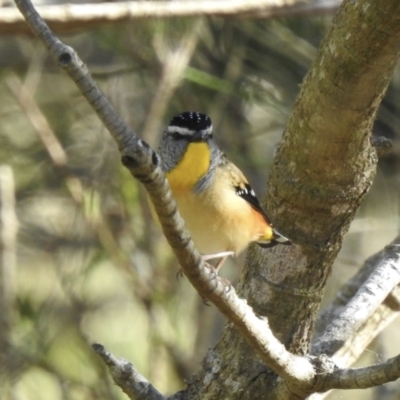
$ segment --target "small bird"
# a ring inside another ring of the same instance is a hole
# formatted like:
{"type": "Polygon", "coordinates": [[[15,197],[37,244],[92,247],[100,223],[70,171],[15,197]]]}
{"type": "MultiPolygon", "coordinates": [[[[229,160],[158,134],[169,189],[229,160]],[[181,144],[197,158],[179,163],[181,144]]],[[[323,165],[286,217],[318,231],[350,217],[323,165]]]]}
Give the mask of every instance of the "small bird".
{"type": "Polygon", "coordinates": [[[256,195],[243,174],[225,155],[219,148],[213,138],[211,119],[205,114],[197,112],[184,112],[173,117],[163,133],[158,151],[161,159],[161,166],[165,174],[181,215],[185,221],[188,230],[196,247],[203,256],[203,260],[220,259],[214,267],[217,272],[229,255],[236,255],[246,248],[250,242],[255,242],[262,247],[272,247],[278,244],[291,244],[290,240],[276,231],[263,210],[256,195]]]}

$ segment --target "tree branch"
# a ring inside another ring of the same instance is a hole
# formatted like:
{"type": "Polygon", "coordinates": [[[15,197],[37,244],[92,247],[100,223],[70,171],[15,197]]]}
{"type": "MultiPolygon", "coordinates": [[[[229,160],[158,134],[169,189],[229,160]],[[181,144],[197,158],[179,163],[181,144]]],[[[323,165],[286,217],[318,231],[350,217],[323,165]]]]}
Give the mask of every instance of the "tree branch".
{"type": "Polygon", "coordinates": [[[314,351],[319,354],[333,355],[336,351],[340,349],[349,338],[357,333],[359,329],[368,319],[389,294],[400,282],[400,245],[390,245],[385,248],[385,252],[382,259],[377,267],[349,302],[337,318],[333,320],[324,333],[314,344],[314,351]]]}
{"type": "MultiPolygon", "coordinates": [[[[314,343],[322,334],[330,323],[336,318],[337,318],[346,305],[353,297],[377,267],[384,257],[385,255],[385,248],[377,253],[371,256],[366,260],[361,268],[359,268],[355,275],[344,284],[336,294],[335,297],[331,303],[321,311],[316,322],[314,338],[314,343]]],[[[400,244],[400,236],[398,236],[389,244],[400,244]]],[[[389,302],[394,295],[391,294],[385,299],[384,304],[389,302]]]]}
{"type": "Polygon", "coordinates": [[[106,366],[107,366],[114,381],[128,396],[131,400],[166,400],[164,396],[151,384],[141,375],[136,370],[131,363],[124,359],[116,357],[108,351],[100,344],[93,344],[92,347],[95,352],[102,360],[106,366]]]}
{"type": "Polygon", "coordinates": [[[368,258],[354,276],[345,283],[336,294],[332,302],[322,310],[316,322],[314,342],[324,333],[328,325],[336,318],[340,315],[346,305],[352,298],[354,296],[383,258],[384,249],[368,258]]]}
{"type": "Polygon", "coordinates": [[[382,363],[363,368],[347,369],[340,369],[329,375],[324,378],[324,390],[335,389],[365,389],[377,386],[396,380],[400,377],[400,354],[382,363]]]}
{"type": "MultiPolygon", "coordinates": [[[[313,390],[319,392],[324,392],[333,389],[364,389],[373,387],[387,383],[396,380],[400,377],[400,355],[381,363],[369,367],[350,369],[339,369],[327,356],[321,356],[312,360],[318,373],[315,377],[315,381],[313,386],[313,390]]],[[[137,372],[131,363],[124,359],[117,358],[105,349],[103,345],[99,344],[93,344],[92,347],[109,369],[111,375],[116,384],[133,400],[167,400],[159,391],[141,375],[137,372]]],[[[169,398],[170,400],[187,399],[188,397],[179,392],[169,398]]]]}
{"type": "MultiPolygon", "coordinates": [[[[232,16],[236,17],[245,16],[250,16],[263,18],[284,17],[308,14],[319,14],[335,12],[340,4],[340,0],[311,0],[306,2],[293,0],[234,0],[227,2],[203,1],[185,1],[123,2],[92,4],[76,4],[41,6],[37,7],[38,12],[42,17],[55,31],[60,32],[92,28],[105,23],[116,23],[127,20],[160,17],[166,18],[206,16],[232,16]]],[[[18,10],[2,7],[0,15],[0,34],[28,33],[26,25],[18,10]]]]}

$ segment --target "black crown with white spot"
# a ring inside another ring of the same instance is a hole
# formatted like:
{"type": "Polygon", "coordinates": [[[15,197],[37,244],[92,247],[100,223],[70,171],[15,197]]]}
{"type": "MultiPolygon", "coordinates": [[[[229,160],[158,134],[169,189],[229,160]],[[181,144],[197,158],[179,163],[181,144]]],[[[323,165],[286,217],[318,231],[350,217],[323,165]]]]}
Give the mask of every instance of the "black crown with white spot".
{"type": "Polygon", "coordinates": [[[196,132],[200,132],[204,134],[211,134],[212,130],[212,124],[211,120],[207,115],[202,113],[188,111],[174,116],[169,123],[167,128],[168,132],[173,133],[177,133],[181,135],[190,135],[196,132]]]}

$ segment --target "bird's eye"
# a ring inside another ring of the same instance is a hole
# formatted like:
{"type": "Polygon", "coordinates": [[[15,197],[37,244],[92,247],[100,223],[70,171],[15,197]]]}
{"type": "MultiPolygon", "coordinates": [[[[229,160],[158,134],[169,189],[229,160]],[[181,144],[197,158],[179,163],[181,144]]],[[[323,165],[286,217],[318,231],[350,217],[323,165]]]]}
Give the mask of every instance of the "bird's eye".
{"type": "Polygon", "coordinates": [[[172,136],[173,139],[178,140],[183,138],[185,136],[180,133],[175,131],[176,132],[173,132],[171,136],[172,136]]]}

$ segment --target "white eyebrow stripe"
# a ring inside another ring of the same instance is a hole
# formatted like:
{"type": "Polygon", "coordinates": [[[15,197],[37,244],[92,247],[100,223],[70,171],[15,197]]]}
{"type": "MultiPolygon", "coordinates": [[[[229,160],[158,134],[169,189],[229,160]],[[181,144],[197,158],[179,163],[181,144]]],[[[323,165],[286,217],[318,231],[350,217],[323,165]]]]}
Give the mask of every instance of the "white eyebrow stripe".
{"type": "Polygon", "coordinates": [[[182,135],[190,136],[191,135],[195,132],[200,132],[206,134],[206,135],[211,134],[213,126],[211,125],[205,129],[197,131],[198,130],[192,130],[185,127],[181,127],[175,126],[171,125],[173,126],[168,126],[167,129],[168,133],[178,133],[182,135]]]}

